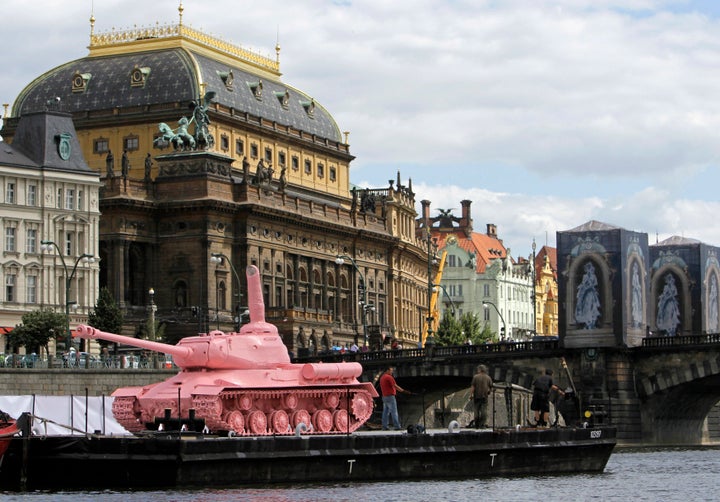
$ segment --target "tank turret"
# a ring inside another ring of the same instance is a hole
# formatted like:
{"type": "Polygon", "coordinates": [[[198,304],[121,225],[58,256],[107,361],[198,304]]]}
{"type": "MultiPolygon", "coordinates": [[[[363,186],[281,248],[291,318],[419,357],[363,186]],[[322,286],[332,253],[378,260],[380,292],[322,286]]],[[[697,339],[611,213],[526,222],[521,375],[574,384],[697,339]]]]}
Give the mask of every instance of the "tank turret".
{"type": "Polygon", "coordinates": [[[73,336],[90,339],[101,339],[170,354],[181,371],[168,380],[143,387],[118,388],[114,393],[113,412],[117,420],[132,433],[156,428],[168,415],[179,418],[194,416],[194,423],[201,423],[213,432],[245,435],[292,434],[303,422],[306,433],[345,433],[354,431],[369,419],[377,393],[371,383],[361,383],[357,379],[363,371],[360,363],[323,363],[293,364],[275,326],[266,322],[259,270],[254,266],[248,266],[247,274],[250,321],[237,332],[215,331],[181,339],[177,346],[104,332],[88,326],[79,325],[73,336]]]}

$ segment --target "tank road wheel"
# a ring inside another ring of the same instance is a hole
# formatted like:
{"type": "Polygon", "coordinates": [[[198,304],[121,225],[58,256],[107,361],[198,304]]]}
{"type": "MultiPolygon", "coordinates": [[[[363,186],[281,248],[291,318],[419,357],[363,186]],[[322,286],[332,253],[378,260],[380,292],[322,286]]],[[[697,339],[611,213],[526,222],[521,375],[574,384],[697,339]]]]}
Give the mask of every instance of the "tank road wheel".
{"type": "Polygon", "coordinates": [[[290,410],[295,410],[298,404],[299,400],[299,399],[296,393],[291,393],[284,396],[283,401],[284,407],[290,410]]]}
{"type": "Polygon", "coordinates": [[[359,392],[354,396],[352,398],[351,407],[352,413],[358,421],[362,422],[366,420],[371,416],[373,408],[373,401],[368,392],[359,392]]]}
{"type": "Polygon", "coordinates": [[[324,396],[323,401],[324,406],[330,409],[335,409],[339,405],[340,399],[338,394],[333,392],[334,393],[329,393],[324,396]]]}
{"type": "Polygon", "coordinates": [[[250,395],[246,394],[242,394],[236,397],[236,401],[235,403],[238,410],[245,411],[249,410],[252,406],[253,401],[250,395]]]}
{"type": "Polygon", "coordinates": [[[290,422],[293,429],[303,422],[309,429],[311,426],[311,418],[309,413],[306,410],[302,409],[296,411],[292,413],[290,422]]]}
{"type": "Polygon", "coordinates": [[[288,433],[289,429],[289,418],[287,414],[284,410],[276,410],[271,413],[269,417],[270,427],[271,432],[279,434],[283,434],[288,433]]]}
{"type": "Polygon", "coordinates": [[[245,431],[245,419],[243,415],[240,411],[233,411],[228,413],[224,420],[237,434],[243,434],[245,431]]]}
{"type": "Polygon", "coordinates": [[[247,420],[248,428],[253,434],[259,435],[267,433],[267,417],[262,411],[256,410],[251,412],[248,416],[247,420]]]}
{"type": "Polygon", "coordinates": [[[322,409],[317,411],[313,414],[312,421],[314,429],[317,431],[325,433],[329,432],[332,428],[333,424],[333,420],[331,412],[324,409],[322,409]]]}
{"type": "Polygon", "coordinates": [[[344,432],[349,431],[349,417],[347,411],[342,409],[340,410],[336,410],[333,414],[333,418],[334,430],[340,432],[344,432]]]}

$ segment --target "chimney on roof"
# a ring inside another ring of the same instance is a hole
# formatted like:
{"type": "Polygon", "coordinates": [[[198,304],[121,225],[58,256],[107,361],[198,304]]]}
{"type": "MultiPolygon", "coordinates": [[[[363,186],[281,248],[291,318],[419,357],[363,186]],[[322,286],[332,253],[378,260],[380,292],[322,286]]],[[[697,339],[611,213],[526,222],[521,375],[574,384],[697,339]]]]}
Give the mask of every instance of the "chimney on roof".
{"type": "Polygon", "coordinates": [[[427,228],[431,227],[430,226],[430,206],[431,202],[428,200],[423,200],[421,201],[422,209],[422,217],[423,225],[427,228]]]}
{"type": "Polygon", "coordinates": [[[496,224],[491,223],[487,223],[487,235],[494,238],[497,238],[497,228],[496,224]]]}
{"type": "Polygon", "coordinates": [[[473,228],[470,207],[473,201],[467,200],[461,200],[462,209],[462,213],[461,218],[459,225],[460,229],[463,230],[468,237],[472,234],[473,228]]]}

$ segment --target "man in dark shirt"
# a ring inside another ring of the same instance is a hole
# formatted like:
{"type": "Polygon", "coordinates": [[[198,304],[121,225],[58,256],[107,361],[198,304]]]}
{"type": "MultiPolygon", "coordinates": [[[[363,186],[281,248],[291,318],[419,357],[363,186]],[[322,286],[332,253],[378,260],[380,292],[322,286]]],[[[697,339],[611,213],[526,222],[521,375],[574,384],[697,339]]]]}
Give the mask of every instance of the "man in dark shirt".
{"type": "Polygon", "coordinates": [[[487,369],[485,365],[478,365],[476,374],[473,377],[471,383],[471,394],[470,399],[473,399],[474,411],[474,425],[476,429],[487,427],[487,409],[488,397],[492,391],[493,383],[491,378],[487,373],[487,369]]]}
{"type": "Polygon", "coordinates": [[[391,366],[386,369],[379,381],[380,385],[383,405],[382,418],[382,430],[388,430],[389,426],[389,420],[392,416],[393,424],[396,430],[400,430],[401,428],[397,407],[396,396],[396,392],[406,393],[410,393],[399,386],[393,377],[394,367],[391,366]]]}
{"type": "Polygon", "coordinates": [[[560,394],[564,396],[564,392],[557,387],[553,382],[552,378],[553,372],[551,369],[546,369],[545,374],[538,377],[533,384],[533,395],[531,403],[531,408],[534,412],[535,420],[537,426],[548,426],[549,404],[549,396],[551,390],[557,390],[560,394]]]}

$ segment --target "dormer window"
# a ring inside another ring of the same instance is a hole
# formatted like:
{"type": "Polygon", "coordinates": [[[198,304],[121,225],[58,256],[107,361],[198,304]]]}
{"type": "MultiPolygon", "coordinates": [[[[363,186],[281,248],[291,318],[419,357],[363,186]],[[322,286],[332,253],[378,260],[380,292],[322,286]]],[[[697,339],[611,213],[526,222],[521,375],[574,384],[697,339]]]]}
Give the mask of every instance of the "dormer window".
{"type": "Polygon", "coordinates": [[[260,80],[256,82],[247,82],[247,84],[254,96],[258,101],[262,101],[262,95],[263,85],[261,80],[260,80]]]}
{"type": "Polygon", "coordinates": [[[73,76],[72,81],[72,93],[83,93],[86,91],[88,83],[92,76],[90,73],[81,73],[78,71],[76,71],[73,76]]]}
{"type": "Polygon", "coordinates": [[[284,91],[286,92],[276,91],[274,93],[277,98],[283,109],[288,109],[289,105],[289,99],[290,95],[288,90],[284,91]]]}
{"type": "Polygon", "coordinates": [[[221,79],[227,90],[233,91],[233,87],[234,77],[232,70],[229,70],[225,72],[218,71],[217,73],[221,79]]]}
{"type": "Polygon", "coordinates": [[[150,72],[150,67],[138,67],[136,64],[134,68],[131,72],[130,77],[130,84],[132,88],[140,87],[140,88],[144,87],[148,76],[150,72]]]}
{"type": "Polygon", "coordinates": [[[311,101],[302,101],[300,102],[303,107],[307,113],[308,117],[313,118],[314,116],[314,112],[315,106],[314,99],[309,100],[311,101]]]}

